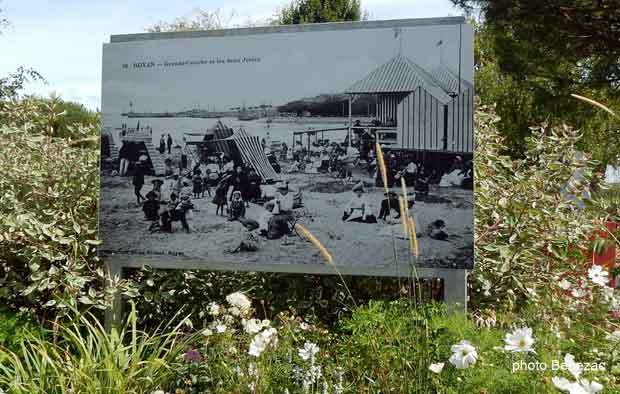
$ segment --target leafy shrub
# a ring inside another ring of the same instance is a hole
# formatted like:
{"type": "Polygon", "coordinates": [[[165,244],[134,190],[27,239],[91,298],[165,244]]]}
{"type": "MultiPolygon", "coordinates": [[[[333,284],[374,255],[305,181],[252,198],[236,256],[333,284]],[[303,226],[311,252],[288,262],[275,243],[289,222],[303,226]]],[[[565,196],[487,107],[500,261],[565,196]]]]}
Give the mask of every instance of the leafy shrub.
{"type": "Polygon", "coordinates": [[[595,223],[591,211],[583,209],[582,199],[588,189],[596,163],[578,154],[576,145],[580,137],[579,132],[566,126],[551,129],[545,126],[534,128],[522,159],[513,159],[503,153],[504,139],[496,126],[498,118],[490,108],[483,108],[476,111],[477,152],[475,158],[476,198],[475,233],[476,265],[471,283],[474,305],[486,305],[509,309],[519,307],[527,299],[538,300],[542,306],[555,305],[563,299],[557,297],[556,287],[550,285],[558,282],[562,273],[581,269],[586,262],[595,223]]]}
{"type": "Polygon", "coordinates": [[[128,318],[127,323],[120,331],[114,330],[109,335],[92,314],[77,314],[74,321],[55,327],[55,341],[32,335],[21,341],[20,351],[16,353],[0,349],[0,390],[5,389],[11,394],[102,393],[150,393],[172,378],[173,373],[169,366],[186,347],[190,338],[182,338],[175,327],[149,334],[137,330],[135,308],[128,318]]]}
{"type": "Polygon", "coordinates": [[[16,351],[19,345],[24,338],[34,332],[41,336],[43,335],[43,331],[40,326],[25,314],[21,313],[16,313],[8,310],[4,307],[0,307],[0,348],[4,348],[16,351]]]}
{"type": "Polygon", "coordinates": [[[0,168],[4,169],[0,181],[0,302],[13,308],[33,311],[45,316],[48,308],[75,304],[77,299],[82,304],[93,304],[104,308],[106,298],[102,290],[105,275],[95,252],[97,242],[98,155],[95,150],[72,146],[68,140],[56,139],[49,141],[40,135],[31,135],[12,129],[2,128],[0,132],[0,168]]]}

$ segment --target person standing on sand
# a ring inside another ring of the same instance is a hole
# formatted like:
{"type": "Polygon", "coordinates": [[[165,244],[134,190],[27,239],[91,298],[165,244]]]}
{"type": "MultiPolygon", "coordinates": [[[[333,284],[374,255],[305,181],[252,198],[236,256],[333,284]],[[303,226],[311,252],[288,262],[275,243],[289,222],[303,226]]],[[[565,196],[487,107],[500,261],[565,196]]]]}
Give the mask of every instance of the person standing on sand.
{"type": "Polygon", "coordinates": [[[140,205],[142,200],[146,200],[146,198],[141,195],[141,190],[144,184],[145,163],[147,159],[147,157],[143,155],[139,157],[139,161],[134,170],[133,178],[132,182],[134,186],[134,193],[136,197],[137,204],[140,205]]]}
{"type": "Polygon", "coordinates": [[[119,168],[119,175],[122,176],[126,176],[129,165],[129,148],[127,143],[123,142],[121,147],[119,150],[119,157],[120,161],[119,168]]]}
{"type": "MultiPolygon", "coordinates": [[[[239,191],[243,200],[247,202],[248,200],[249,202],[247,190],[248,184],[248,179],[247,175],[244,170],[242,166],[237,166],[235,172],[233,179],[233,191],[239,191]]],[[[232,194],[231,197],[232,200],[232,194]]]]}
{"type": "Polygon", "coordinates": [[[171,149],[173,141],[171,136],[168,132],[167,139],[167,149],[169,156],[171,153],[171,149]]]}
{"type": "Polygon", "coordinates": [[[164,154],[166,150],[166,143],[164,138],[164,134],[163,133],[160,137],[159,146],[159,150],[160,154],[164,154]]]}

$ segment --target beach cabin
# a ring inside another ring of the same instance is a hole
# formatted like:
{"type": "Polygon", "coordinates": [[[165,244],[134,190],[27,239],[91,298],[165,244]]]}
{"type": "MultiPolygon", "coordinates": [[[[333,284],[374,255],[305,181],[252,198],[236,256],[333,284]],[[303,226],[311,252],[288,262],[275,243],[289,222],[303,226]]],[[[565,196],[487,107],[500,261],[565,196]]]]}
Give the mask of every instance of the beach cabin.
{"type": "Polygon", "coordinates": [[[444,66],[440,66],[431,71],[427,71],[402,54],[399,54],[375,69],[346,89],[345,93],[349,95],[349,106],[358,95],[372,95],[376,96],[375,121],[370,127],[375,133],[377,141],[387,149],[400,150],[447,152],[457,154],[471,154],[474,148],[473,133],[473,100],[474,90],[472,84],[458,77],[458,74],[444,66]]]}
{"type": "Polygon", "coordinates": [[[148,158],[146,163],[148,171],[157,176],[164,175],[165,171],[164,156],[155,147],[152,142],[152,135],[149,133],[141,131],[133,131],[120,136],[122,144],[121,147],[126,144],[130,148],[132,152],[137,152],[137,154],[145,154],[148,158]]]}

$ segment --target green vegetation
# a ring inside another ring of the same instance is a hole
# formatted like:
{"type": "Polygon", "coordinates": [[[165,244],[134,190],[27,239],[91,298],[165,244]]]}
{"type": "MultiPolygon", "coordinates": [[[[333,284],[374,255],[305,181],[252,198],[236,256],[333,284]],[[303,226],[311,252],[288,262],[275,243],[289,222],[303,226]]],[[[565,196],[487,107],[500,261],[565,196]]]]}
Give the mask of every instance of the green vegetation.
{"type": "Polygon", "coordinates": [[[361,5],[359,0],[294,0],[288,5],[279,10],[273,22],[275,24],[282,24],[286,25],[291,24],[314,23],[341,21],[357,21],[366,18],[362,10],[361,5]]]}
{"type": "Polygon", "coordinates": [[[43,394],[68,393],[150,393],[172,377],[172,370],[170,365],[187,346],[186,341],[192,337],[180,338],[176,328],[167,327],[167,331],[150,334],[137,331],[135,308],[129,315],[127,323],[120,331],[113,330],[109,335],[92,314],[77,315],[74,321],[53,327],[53,340],[30,335],[21,341],[21,348],[16,352],[0,351],[0,389],[6,389],[10,393],[39,393],[43,394]]]}

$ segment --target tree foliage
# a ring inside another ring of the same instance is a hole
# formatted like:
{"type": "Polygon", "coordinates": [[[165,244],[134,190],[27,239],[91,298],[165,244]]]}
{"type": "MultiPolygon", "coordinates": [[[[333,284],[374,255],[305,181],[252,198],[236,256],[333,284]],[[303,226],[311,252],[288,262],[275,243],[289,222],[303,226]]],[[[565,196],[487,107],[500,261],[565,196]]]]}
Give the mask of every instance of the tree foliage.
{"type": "Polygon", "coordinates": [[[45,79],[36,70],[29,68],[19,67],[16,71],[6,76],[0,78],[0,110],[2,107],[2,100],[13,98],[15,98],[24,87],[27,82],[32,81],[40,81],[45,82],[45,79]]]}
{"type": "Polygon", "coordinates": [[[147,28],[147,32],[164,32],[187,31],[210,30],[227,28],[230,24],[230,21],[234,15],[232,12],[227,18],[222,14],[221,10],[211,11],[197,9],[188,16],[178,17],[171,22],[161,21],[147,28]]]}
{"type": "Polygon", "coordinates": [[[285,25],[292,24],[315,23],[346,21],[359,21],[364,17],[359,0],[293,0],[289,5],[282,8],[276,15],[273,21],[274,24],[280,24],[285,25]]]}
{"type": "Polygon", "coordinates": [[[602,163],[616,161],[620,148],[608,142],[617,138],[619,125],[590,106],[572,98],[570,94],[575,93],[601,100],[614,107],[620,102],[620,86],[618,78],[620,63],[617,34],[614,48],[609,33],[618,30],[618,11],[609,9],[610,1],[571,1],[555,0],[548,2],[523,0],[516,2],[477,0],[452,0],[456,4],[469,10],[474,7],[480,11],[481,20],[476,27],[476,85],[477,91],[484,104],[498,103],[497,112],[501,117],[500,128],[506,133],[509,150],[518,155],[522,153],[525,139],[529,134],[529,125],[547,122],[554,124],[568,123],[584,132],[584,137],[580,141],[580,148],[589,152],[602,163]],[[595,7],[599,7],[593,15],[584,14],[595,7]]]}
{"type": "Polygon", "coordinates": [[[0,102],[0,120],[7,126],[32,134],[42,133],[49,138],[68,138],[76,140],[97,137],[99,132],[100,117],[99,113],[89,110],[81,104],[62,100],[59,96],[53,94],[47,98],[42,98],[35,96],[15,97],[0,102]]]}

